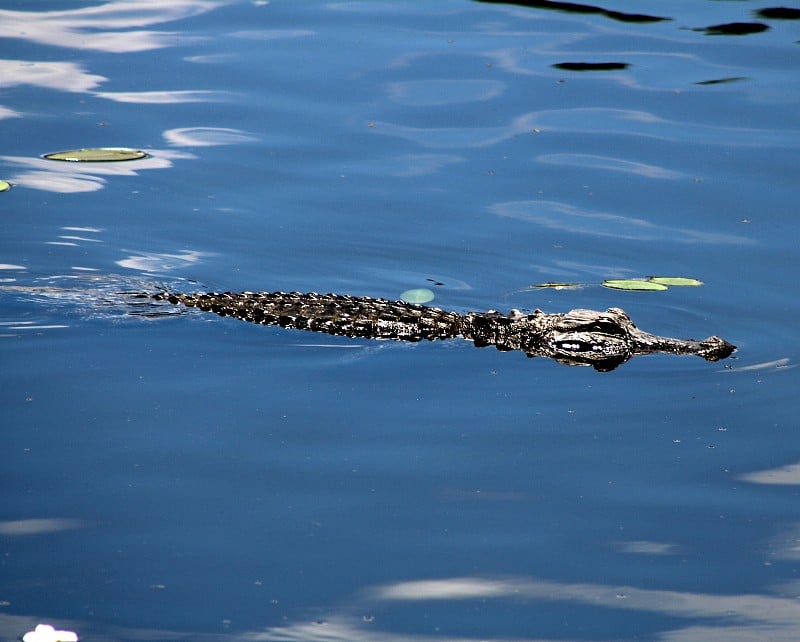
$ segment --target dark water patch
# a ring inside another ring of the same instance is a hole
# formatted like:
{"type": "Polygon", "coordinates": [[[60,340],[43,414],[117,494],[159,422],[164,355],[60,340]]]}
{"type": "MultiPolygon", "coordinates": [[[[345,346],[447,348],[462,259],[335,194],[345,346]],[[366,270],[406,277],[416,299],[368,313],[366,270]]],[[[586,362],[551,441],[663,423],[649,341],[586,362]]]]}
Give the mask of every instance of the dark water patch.
{"type": "Polygon", "coordinates": [[[709,85],[724,84],[742,81],[747,80],[747,77],[728,77],[726,78],[712,79],[708,80],[695,82],[694,84],[699,85],[709,85]]]}
{"type": "Polygon", "coordinates": [[[562,69],[562,70],[583,72],[584,71],[607,71],[622,70],[626,69],[630,66],[629,63],[611,62],[600,62],[596,63],[584,62],[564,62],[551,65],[553,68],[562,69]]]}
{"type": "Polygon", "coordinates": [[[566,2],[561,2],[546,0],[475,0],[479,2],[495,4],[508,4],[525,7],[552,10],[570,13],[583,14],[598,14],[617,21],[629,23],[650,23],[671,20],[671,18],[660,17],[643,14],[634,14],[605,9],[597,6],[566,2]]]}
{"type": "Polygon", "coordinates": [[[708,35],[733,35],[735,36],[762,33],[769,30],[769,26],[762,23],[736,22],[730,23],[720,24],[698,29],[697,31],[705,32],[708,35]]]}
{"type": "Polygon", "coordinates": [[[796,8],[778,7],[773,7],[769,8],[764,8],[756,11],[755,13],[758,17],[766,19],[793,20],[797,20],[800,19],[800,9],[796,8]]]}

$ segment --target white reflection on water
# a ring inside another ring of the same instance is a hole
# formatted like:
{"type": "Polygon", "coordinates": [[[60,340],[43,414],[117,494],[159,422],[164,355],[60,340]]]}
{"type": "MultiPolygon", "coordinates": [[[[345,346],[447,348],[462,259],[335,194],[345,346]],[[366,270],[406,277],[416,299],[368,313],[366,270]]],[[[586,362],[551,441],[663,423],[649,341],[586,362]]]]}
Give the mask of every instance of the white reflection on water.
{"type": "Polygon", "coordinates": [[[206,90],[177,90],[175,91],[150,91],[128,92],[94,92],[95,96],[117,102],[126,103],[149,104],[172,104],[206,102],[221,102],[230,99],[230,93],[226,92],[206,90]]]}
{"type": "Polygon", "coordinates": [[[683,173],[658,166],[616,158],[598,155],[563,153],[545,154],[536,157],[537,162],[555,165],[595,169],[602,169],[624,173],[634,174],[656,179],[679,179],[687,177],[683,173]]]}
{"type": "Polygon", "coordinates": [[[251,30],[242,30],[233,32],[228,35],[241,39],[263,41],[281,39],[291,39],[309,37],[317,35],[315,31],[307,29],[255,29],[251,30]]]}
{"type": "Polygon", "coordinates": [[[4,88],[20,85],[28,85],[69,92],[88,92],[107,80],[106,77],[87,73],[82,65],[70,62],[40,61],[30,61],[1,59],[0,64],[0,75],[4,88]]]}
{"type": "Polygon", "coordinates": [[[645,540],[633,540],[631,541],[622,541],[617,543],[617,549],[625,553],[647,555],[673,555],[678,553],[678,548],[675,544],[645,540]]]}
{"type": "Polygon", "coordinates": [[[20,117],[22,116],[22,114],[9,108],[4,107],[0,105],[0,120],[9,118],[20,117]]]}
{"type": "Polygon", "coordinates": [[[38,519],[28,519],[0,521],[0,535],[13,536],[20,536],[37,535],[75,529],[84,525],[82,521],[76,519],[60,518],[42,518],[38,519]]]}
{"type": "Polygon", "coordinates": [[[354,165],[349,173],[355,174],[378,175],[385,175],[403,178],[431,175],[446,167],[454,164],[466,162],[465,156],[452,154],[422,153],[420,154],[402,154],[397,156],[377,159],[368,159],[354,165]]]}
{"type": "MultiPolygon", "coordinates": [[[[328,617],[310,617],[304,621],[258,630],[218,633],[166,631],[117,627],[105,631],[96,619],[85,622],[75,620],[59,621],[59,625],[81,631],[84,636],[113,640],[154,639],[189,640],[226,640],[233,642],[470,642],[511,639],[506,636],[492,636],[486,632],[455,636],[434,632],[430,634],[381,630],[381,612],[392,608],[418,604],[423,611],[430,603],[457,602],[464,600],[479,601],[482,609],[490,609],[495,601],[505,613],[507,607],[543,606],[561,603],[572,605],[575,618],[602,617],[606,627],[611,617],[623,624],[625,612],[648,613],[670,618],[651,639],[669,642],[749,642],[768,639],[772,642],[796,642],[800,637],[800,605],[797,598],[765,594],[713,594],[683,591],[646,589],[630,586],[559,582],[522,577],[491,578],[474,576],[392,583],[368,589],[355,598],[340,604],[328,617]],[[609,612],[604,616],[598,611],[603,609],[609,612]],[[580,607],[591,609],[581,614],[580,607]]],[[[18,637],[34,619],[47,619],[47,613],[33,617],[0,615],[0,635],[8,639],[18,637]]],[[[513,635],[515,642],[545,642],[553,638],[513,635]]],[[[559,636],[559,642],[569,642],[588,639],[559,636]]],[[[791,585],[786,587],[790,592],[798,587],[791,585]]]]}
{"type": "Polygon", "coordinates": [[[604,212],[581,209],[569,204],[556,201],[548,201],[526,200],[497,203],[488,207],[489,211],[501,217],[518,219],[552,229],[603,237],[610,237],[641,241],[659,241],[670,240],[683,243],[704,243],[734,245],[744,245],[755,244],[754,240],[742,236],[659,225],[643,219],[604,212]]]}
{"type": "Polygon", "coordinates": [[[118,266],[138,271],[149,272],[165,272],[177,269],[181,269],[200,262],[212,254],[196,251],[184,251],[178,254],[172,253],[146,253],[137,255],[133,255],[115,262],[118,266]]]}
{"type": "Polygon", "coordinates": [[[208,127],[188,127],[171,129],[164,132],[163,136],[171,145],[180,146],[191,146],[198,147],[227,145],[254,142],[259,139],[244,131],[232,128],[208,127]]]}
{"type": "MultiPolygon", "coordinates": [[[[494,145],[517,136],[533,134],[574,133],[584,136],[603,135],[617,138],[630,136],[688,144],[696,144],[742,148],[751,147],[763,148],[772,145],[783,147],[796,144],[800,137],[800,131],[788,131],[766,128],[717,126],[712,124],[673,121],[643,110],[619,109],[600,107],[582,107],[570,109],[546,110],[529,112],[513,118],[504,125],[487,127],[476,126],[454,127],[414,127],[396,123],[375,121],[374,132],[410,140],[424,147],[467,148],[480,148],[494,145]]],[[[493,123],[496,117],[493,113],[486,113],[493,123]]]]}
{"type": "MultiPolygon", "coordinates": [[[[366,602],[372,602],[373,608],[391,603],[507,599],[515,602],[546,603],[565,602],[594,609],[605,608],[615,611],[638,611],[691,620],[686,625],[663,631],[656,639],[675,642],[729,642],[733,640],[748,640],[795,641],[800,638],[800,605],[796,599],[776,596],[748,594],[717,595],[597,584],[565,583],[523,578],[494,579],[478,577],[457,578],[404,582],[377,587],[366,593],[366,602]],[[708,620],[719,620],[716,625],[708,620]]],[[[247,639],[268,641],[293,640],[321,641],[343,640],[360,641],[391,640],[417,642],[436,639],[442,642],[486,639],[482,637],[459,637],[400,634],[380,630],[356,617],[339,616],[321,623],[304,623],[292,626],[272,628],[260,633],[247,634],[247,639]]],[[[543,639],[514,637],[518,641],[535,642],[543,639]]],[[[558,638],[566,642],[570,638],[558,638]]]]}
{"type": "Polygon", "coordinates": [[[390,98],[396,103],[411,106],[436,106],[489,100],[502,94],[506,88],[506,84],[500,81],[469,79],[456,80],[450,79],[427,79],[423,80],[394,82],[388,85],[387,90],[390,98]]]}
{"type": "MultiPolygon", "coordinates": [[[[21,39],[50,46],[60,46],[118,53],[145,51],[175,45],[177,41],[175,32],[140,30],[136,29],[177,20],[208,12],[224,3],[218,0],[117,0],[101,4],[86,6],[81,8],[55,11],[21,11],[0,9],[0,23],[4,37],[21,39]]],[[[181,35],[180,43],[186,43],[186,35],[181,35]]]]}
{"type": "Polygon", "coordinates": [[[737,478],[741,480],[759,484],[776,485],[800,485],[800,463],[796,463],[775,468],[743,474],[737,478]]]}
{"type": "Polygon", "coordinates": [[[170,168],[174,159],[188,159],[195,158],[193,154],[172,150],[147,150],[151,156],[138,160],[108,163],[82,163],[54,161],[36,157],[0,156],[0,160],[12,166],[20,166],[27,169],[10,176],[7,180],[21,187],[61,193],[72,193],[96,191],[103,188],[105,184],[105,176],[137,176],[139,171],[144,170],[170,168]]]}

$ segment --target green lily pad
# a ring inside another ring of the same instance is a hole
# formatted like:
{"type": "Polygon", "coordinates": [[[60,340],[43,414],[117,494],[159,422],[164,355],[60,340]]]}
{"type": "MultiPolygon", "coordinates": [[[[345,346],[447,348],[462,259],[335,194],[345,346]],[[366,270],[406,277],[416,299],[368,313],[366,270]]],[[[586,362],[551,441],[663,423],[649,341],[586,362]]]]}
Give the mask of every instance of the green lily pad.
{"type": "Polygon", "coordinates": [[[581,287],[580,284],[571,283],[555,282],[548,282],[540,284],[532,285],[531,284],[530,288],[535,289],[550,288],[559,290],[564,289],[577,289],[581,287]]]}
{"type": "Polygon", "coordinates": [[[661,291],[669,289],[666,285],[648,280],[636,279],[612,279],[610,280],[604,280],[601,284],[605,287],[614,289],[643,291],[661,291]]]}
{"type": "Polygon", "coordinates": [[[408,303],[423,304],[432,301],[435,297],[434,292],[426,288],[419,288],[415,289],[411,289],[404,292],[399,297],[404,301],[408,303]]]}
{"type": "Polygon", "coordinates": [[[9,190],[11,188],[11,184],[4,180],[0,180],[0,192],[4,192],[9,190]]]}
{"type": "Polygon", "coordinates": [[[647,281],[667,286],[699,286],[703,285],[703,282],[696,279],[683,277],[649,277],[647,281]]]}
{"type": "Polygon", "coordinates": [[[124,148],[95,148],[93,149],[83,149],[58,152],[44,155],[44,158],[51,160],[73,162],[112,162],[136,160],[145,158],[149,155],[139,150],[124,148]]]}

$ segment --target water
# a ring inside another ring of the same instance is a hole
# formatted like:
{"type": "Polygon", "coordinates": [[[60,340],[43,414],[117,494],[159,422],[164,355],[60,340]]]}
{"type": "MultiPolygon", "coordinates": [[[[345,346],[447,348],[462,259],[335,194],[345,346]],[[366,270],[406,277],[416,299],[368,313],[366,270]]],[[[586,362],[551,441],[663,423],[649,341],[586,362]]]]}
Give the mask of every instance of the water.
{"type": "Polygon", "coordinates": [[[596,10],[458,2],[273,2],[5,3],[0,14],[0,112],[4,143],[0,176],[14,185],[1,195],[2,504],[0,510],[0,632],[14,640],[42,621],[77,632],[84,640],[183,639],[342,640],[794,640],[800,636],[797,391],[796,301],[799,21],[757,16],[758,4],[735,2],[618,3],[596,10]],[[117,293],[162,288],[329,291],[395,298],[408,288],[432,288],[436,305],[456,310],[623,307],[644,330],[683,338],[719,334],[740,347],[734,358],[713,365],[692,357],[639,356],[610,374],[453,342],[408,345],[294,332],[188,312],[152,316],[117,293]],[[149,159],[116,164],[58,163],[40,158],[44,153],[102,145],[144,149],[149,159]],[[650,275],[698,277],[704,286],[638,294],[598,287],[604,279],[650,275]],[[770,29],[748,35],[709,35],[705,28],[734,23],[764,23],[770,29]],[[623,63],[623,70],[569,71],[562,63],[623,63]],[[586,284],[581,289],[528,289],[547,280],[586,284]],[[634,12],[670,20],[629,21],[634,12]]]}

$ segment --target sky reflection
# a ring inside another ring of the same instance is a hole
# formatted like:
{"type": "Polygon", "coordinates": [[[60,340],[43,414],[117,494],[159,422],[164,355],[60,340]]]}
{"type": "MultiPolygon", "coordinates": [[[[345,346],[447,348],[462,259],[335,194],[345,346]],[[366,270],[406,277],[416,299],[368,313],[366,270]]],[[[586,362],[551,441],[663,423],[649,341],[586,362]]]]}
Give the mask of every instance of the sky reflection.
{"type": "Polygon", "coordinates": [[[106,77],[87,73],[82,65],[70,62],[9,60],[0,60],[0,74],[4,88],[22,85],[27,85],[68,92],[89,92],[103,82],[108,81],[106,77]]]}
{"type": "Polygon", "coordinates": [[[497,203],[488,207],[489,211],[501,217],[521,220],[551,229],[602,237],[609,237],[641,241],[659,241],[670,240],[682,243],[703,243],[729,245],[750,245],[757,242],[749,238],[742,236],[660,225],[645,219],[579,208],[564,202],[540,200],[526,200],[497,203]]]}
{"type": "Polygon", "coordinates": [[[95,96],[117,102],[143,104],[170,104],[212,102],[221,102],[230,98],[230,93],[208,90],[174,90],[172,91],[150,91],[128,92],[94,92],[95,96]]]}
{"type": "MultiPolygon", "coordinates": [[[[113,53],[124,53],[144,51],[176,45],[175,32],[142,30],[137,29],[193,16],[210,11],[224,3],[212,0],[117,0],[98,5],[87,6],[82,8],[58,11],[21,11],[0,9],[0,23],[4,37],[21,39],[45,45],[95,50],[113,53]]],[[[182,42],[186,43],[186,37],[182,35],[182,42]]]]}
{"type": "Polygon", "coordinates": [[[171,167],[173,160],[194,158],[193,154],[172,150],[147,150],[150,156],[139,160],[108,163],[76,163],[53,161],[36,157],[0,156],[0,161],[10,165],[25,168],[17,173],[11,173],[8,179],[12,183],[22,187],[52,192],[69,193],[89,192],[102,189],[105,185],[105,176],[137,176],[140,170],[163,169],[171,167]]]}
{"type": "MultiPolygon", "coordinates": [[[[632,586],[560,582],[524,577],[492,578],[473,576],[391,583],[365,590],[357,597],[341,605],[327,617],[314,617],[304,621],[258,630],[222,633],[187,632],[127,629],[116,628],[113,632],[98,631],[95,622],[59,622],[85,636],[102,635],[103,639],[116,640],[148,639],[199,640],[208,639],[259,642],[474,642],[489,639],[506,639],[483,631],[470,635],[450,635],[431,629],[429,633],[382,629],[382,614],[388,609],[418,604],[421,609],[438,602],[478,601],[483,609],[492,609],[495,604],[502,613],[512,604],[520,608],[566,603],[588,609],[585,617],[599,617],[598,609],[616,613],[628,611],[666,616],[675,626],[667,625],[651,639],[667,642],[721,642],[763,640],[774,642],[796,642],[800,637],[800,609],[796,598],[765,594],[716,594],[682,591],[644,589],[632,586]]],[[[31,617],[0,616],[0,633],[11,639],[25,631],[31,617]]],[[[513,637],[519,642],[544,642],[555,639],[535,636],[513,637]]],[[[559,642],[586,641],[586,637],[558,636],[559,642]]]]}
{"type": "Polygon", "coordinates": [[[554,165],[568,166],[593,169],[601,169],[618,172],[640,175],[649,178],[671,180],[686,178],[686,174],[658,166],[605,156],[569,153],[557,153],[555,154],[544,154],[536,157],[537,162],[554,165]]]}

